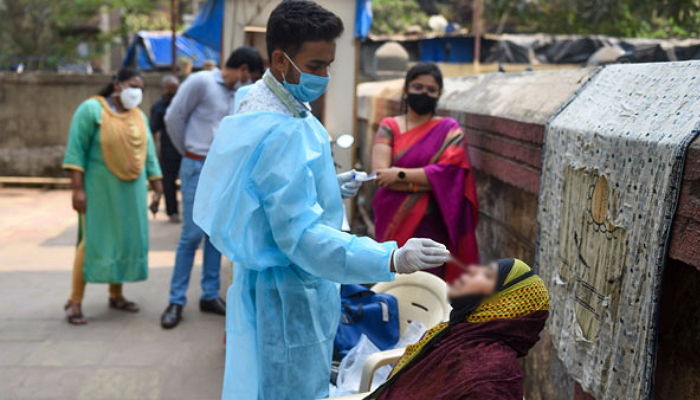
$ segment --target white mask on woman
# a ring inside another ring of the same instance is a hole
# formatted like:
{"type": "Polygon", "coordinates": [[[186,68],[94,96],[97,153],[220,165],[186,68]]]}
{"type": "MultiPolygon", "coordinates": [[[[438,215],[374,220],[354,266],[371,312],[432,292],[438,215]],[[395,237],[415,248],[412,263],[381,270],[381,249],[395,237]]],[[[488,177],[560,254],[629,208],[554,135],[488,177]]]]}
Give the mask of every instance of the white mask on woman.
{"type": "Polygon", "coordinates": [[[123,107],[128,110],[139,106],[142,101],[143,93],[141,88],[127,87],[122,90],[120,94],[120,99],[123,107]]]}

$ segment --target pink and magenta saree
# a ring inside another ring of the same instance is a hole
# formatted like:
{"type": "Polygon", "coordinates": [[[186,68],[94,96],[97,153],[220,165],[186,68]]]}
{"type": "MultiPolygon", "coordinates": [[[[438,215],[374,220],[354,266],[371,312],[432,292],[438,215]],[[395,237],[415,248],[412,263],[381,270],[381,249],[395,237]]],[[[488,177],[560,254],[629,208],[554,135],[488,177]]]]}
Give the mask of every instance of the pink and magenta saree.
{"type": "MultiPolygon", "coordinates": [[[[446,245],[454,256],[466,265],[479,262],[475,231],[478,215],[478,209],[475,184],[464,141],[464,136],[458,123],[452,118],[435,119],[403,133],[393,117],[383,119],[374,142],[389,144],[392,148],[392,166],[406,168],[423,168],[431,186],[431,191],[408,192],[396,191],[386,188],[379,188],[374,197],[373,204],[375,219],[376,238],[380,241],[395,240],[400,246],[413,237],[430,238],[446,245]]],[[[463,272],[460,268],[452,264],[429,271],[450,282],[463,272]]]]}

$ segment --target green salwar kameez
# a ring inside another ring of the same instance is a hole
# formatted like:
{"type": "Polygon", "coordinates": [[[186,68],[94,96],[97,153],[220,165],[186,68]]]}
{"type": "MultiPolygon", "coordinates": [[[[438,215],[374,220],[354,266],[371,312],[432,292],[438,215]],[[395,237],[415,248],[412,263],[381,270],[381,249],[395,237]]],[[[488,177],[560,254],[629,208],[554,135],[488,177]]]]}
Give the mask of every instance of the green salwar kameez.
{"type": "Polygon", "coordinates": [[[77,108],[71,123],[63,168],[84,171],[84,189],[87,201],[83,235],[84,247],[84,280],[88,282],[105,283],[119,283],[145,280],[148,275],[148,241],[147,180],[160,179],[161,173],[152,137],[144,114],[139,109],[120,114],[112,110],[102,98],[95,97],[85,101],[77,108]],[[129,143],[130,137],[116,138],[125,142],[123,146],[118,142],[105,147],[101,142],[103,118],[144,118],[132,126],[138,126],[137,140],[147,140],[144,157],[134,156],[127,153],[133,149],[129,143]],[[122,179],[115,174],[115,169],[108,161],[127,159],[138,163],[136,172],[130,180],[122,179]],[[114,154],[104,155],[105,149],[114,154]]]}

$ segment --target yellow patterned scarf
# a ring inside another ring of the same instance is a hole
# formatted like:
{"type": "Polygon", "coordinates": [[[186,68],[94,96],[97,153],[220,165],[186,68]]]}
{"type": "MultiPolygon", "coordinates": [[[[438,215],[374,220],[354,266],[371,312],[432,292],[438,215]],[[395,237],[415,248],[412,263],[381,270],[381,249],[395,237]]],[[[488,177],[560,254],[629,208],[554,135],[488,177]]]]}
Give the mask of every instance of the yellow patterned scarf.
{"type": "Polygon", "coordinates": [[[146,161],[148,139],[146,124],[140,109],[134,108],[121,113],[115,112],[102,96],[94,96],[102,104],[100,135],[101,149],[105,164],[110,171],[121,180],[128,181],[135,180],[140,176],[146,161]]]}
{"type": "MultiPolygon", "coordinates": [[[[544,311],[550,309],[548,292],[540,277],[533,275],[505,289],[490,296],[471,314],[467,318],[467,322],[478,323],[499,319],[508,319],[522,317],[536,311],[544,311]]],[[[408,364],[440,333],[448,327],[448,323],[441,323],[426,332],[419,342],[407,347],[405,352],[392,371],[391,377],[408,364]]],[[[514,264],[504,282],[505,286],[531,271],[530,267],[521,260],[515,259],[514,264]]]]}

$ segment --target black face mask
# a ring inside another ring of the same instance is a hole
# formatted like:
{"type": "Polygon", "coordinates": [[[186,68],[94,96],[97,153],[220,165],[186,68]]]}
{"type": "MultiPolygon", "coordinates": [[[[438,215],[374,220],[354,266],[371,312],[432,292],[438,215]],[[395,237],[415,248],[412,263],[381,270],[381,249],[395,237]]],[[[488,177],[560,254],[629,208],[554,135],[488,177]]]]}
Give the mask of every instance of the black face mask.
{"type": "Polygon", "coordinates": [[[409,93],[407,96],[407,104],[413,111],[419,115],[424,115],[430,113],[434,113],[436,108],[438,99],[430,96],[426,93],[409,93]]]}

